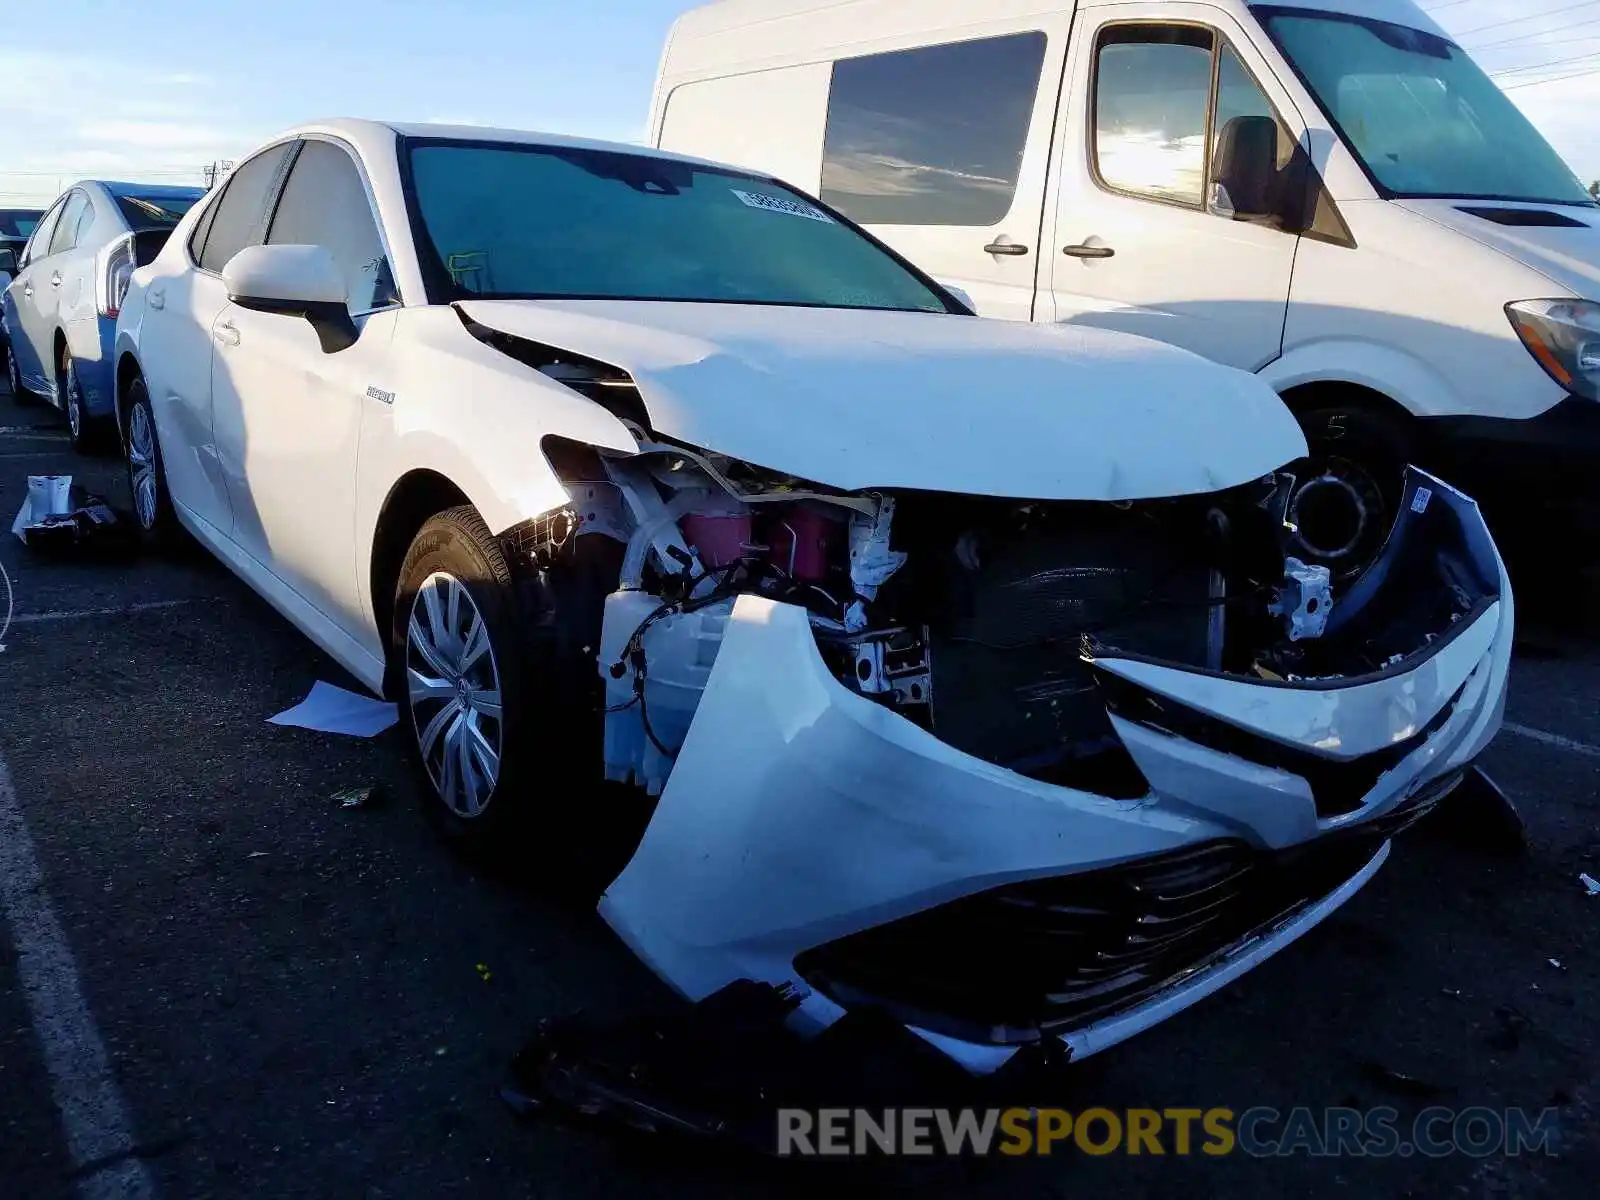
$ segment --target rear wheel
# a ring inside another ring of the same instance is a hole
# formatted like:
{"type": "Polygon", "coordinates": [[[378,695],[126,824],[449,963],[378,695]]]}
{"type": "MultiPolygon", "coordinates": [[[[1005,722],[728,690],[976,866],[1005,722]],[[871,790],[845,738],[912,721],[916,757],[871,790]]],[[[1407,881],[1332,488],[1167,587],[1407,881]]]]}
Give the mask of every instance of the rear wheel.
{"type": "Polygon", "coordinates": [[[167,487],[159,441],[146,386],[142,378],[136,377],[128,386],[127,432],[125,454],[134,510],[141,537],[147,545],[157,548],[168,548],[178,541],[179,527],[167,487]]]}
{"type": "Polygon", "coordinates": [[[1297,556],[1311,564],[1327,567],[1336,579],[1349,579],[1364,570],[1382,550],[1396,518],[1403,489],[1404,471],[1410,459],[1410,441],[1403,427],[1387,415],[1358,405],[1323,407],[1300,414],[1311,456],[1295,466],[1298,482],[1288,517],[1297,529],[1292,545],[1297,556]]]}
{"type": "Polygon", "coordinates": [[[68,349],[63,347],[56,375],[56,403],[66,417],[73,449],[81,454],[93,453],[102,446],[104,426],[102,421],[90,417],[86,410],[81,377],[75,360],[68,349]]]}
{"type": "Polygon", "coordinates": [[[18,404],[30,405],[36,403],[38,398],[23,382],[14,347],[8,339],[5,349],[5,364],[8,383],[13,397],[18,404]]]}

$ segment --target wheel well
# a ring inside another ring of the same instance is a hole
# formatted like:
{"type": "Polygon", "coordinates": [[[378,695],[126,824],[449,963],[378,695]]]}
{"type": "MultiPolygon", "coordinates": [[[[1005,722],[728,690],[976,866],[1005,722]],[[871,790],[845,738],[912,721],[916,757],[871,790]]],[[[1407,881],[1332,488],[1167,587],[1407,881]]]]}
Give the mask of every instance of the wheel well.
{"type": "Polygon", "coordinates": [[[126,409],[128,391],[133,381],[141,372],[137,361],[132,354],[125,352],[118,360],[115,381],[115,401],[119,427],[125,427],[127,414],[126,409]]]}
{"type": "Polygon", "coordinates": [[[1336,381],[1319,381],[1296,386],[1281,393],[1281,398],[1298,419],[1308,412],[1335,407],[1348,407],[1364,409],[1384,415],[1403,428],[1408,428],[1415,424],[1415,417],[1405,408],[1384,393],[1360,385],[1336,381]]]}
{"type": "Polygon", "coordinates": [[[53,356],[50,367],[53,372],[59,369],[67,346],[67,340],[64,330],[57,329],[53,342],[53,356]]]}
{"type": "Polygon", "coordinates": [[[385,502],[377,524],[371,559],[370,587],[375,617],[380,635],[386,645],[390,634],[394,591],[400,570],[411,544],[424,524],[437,513],[468,503],[467,497],[446,477],[430,470],[420,469],[408,473],[395,484],[385,502]]]}

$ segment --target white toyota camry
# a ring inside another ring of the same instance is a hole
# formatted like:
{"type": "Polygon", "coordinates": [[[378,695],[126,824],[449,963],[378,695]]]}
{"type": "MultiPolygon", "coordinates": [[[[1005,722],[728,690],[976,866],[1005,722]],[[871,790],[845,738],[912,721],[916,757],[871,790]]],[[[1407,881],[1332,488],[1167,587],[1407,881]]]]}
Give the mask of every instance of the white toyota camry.
{"type": "Polygon", "coordinates": [[[117,411],[140,523],[154,540],[186,529],[359,679],[400,701],[431,805],[448,835],[562,856],[572,813],[631,787],[658,800],[640,846],[600,903],[610,925],[660,975],[693,999],[740,978],[796,984],[812,1028],[857,1005],[878,1005],[978,1072],[997,1068],[1026,1045],[1098,1051],[1210,993],[1314,926],[1373,876],[1394,835],[1446,795],[1499,729],[1514,621],[1510,584],[1474,503],[1415,470],[1384,552],[1358,579],[1337,581],[1300,551],[1289,501],[1305,443],[1290,413],[1260,380],[1156,343],[1100,331],[988,321],[848,221],[772,178],[637,148],[490,130],[332,121],[302,127],[259,149],[184,219],[157,260],[134,274],[117,332],[117,411]]]}

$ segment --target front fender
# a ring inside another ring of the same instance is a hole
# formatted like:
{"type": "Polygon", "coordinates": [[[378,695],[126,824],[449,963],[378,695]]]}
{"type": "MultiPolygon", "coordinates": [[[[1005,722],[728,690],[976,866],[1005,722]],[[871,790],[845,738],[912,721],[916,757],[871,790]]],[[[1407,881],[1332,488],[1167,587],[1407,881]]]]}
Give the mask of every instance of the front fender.
{"type": "Polygon", "coordinates": [[[1462,404],[1445,378],[1421,358],[1396,347],[1347,338],[1332,338],[1301,344],[1261,370],[1258,374],[1281,394],[1300,386],[1315,383],[1339,383],[1359,385],[1386,396],[1418,418],[1458,413],[1462,404]]]}
{"type": "Polygon", "coordinates": [[[384,507],[397,483],[416,470],[442,476],[467,497],[496,536],[570,502],[570,496],[540,448],[544,438],[555,436],[602,449],[633,454],[639,444],[621,420],[593,401],[475,340],[449,307],[405,309],[396,328],[392,378],[373,381],[367,395],[358,478],[357,543],[372,552],[384,507]]]}

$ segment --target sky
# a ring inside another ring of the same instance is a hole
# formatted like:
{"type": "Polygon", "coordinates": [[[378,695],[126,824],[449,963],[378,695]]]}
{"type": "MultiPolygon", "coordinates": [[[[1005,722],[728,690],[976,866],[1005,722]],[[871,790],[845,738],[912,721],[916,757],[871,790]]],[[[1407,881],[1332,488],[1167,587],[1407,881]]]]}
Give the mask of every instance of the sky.
{"type": "MultiPolygon", "coordinates": [[[[301,121],[330,116],[491,124],[633,141],[643,137],[655,72],[669,25],[694,0],[272,0],[152,0],[25,0],[9,18],[0,51],[0,206],[46,202],[77,177],[114,177],[198,183],[203,163],[238,158],[267,137],[301,121]]],[[[1508,71],[1501,84],[1526,84],[1600,66],[1600,0],[1421,0],[1492,71],[1508,71]]],[[[1600,179],[1600,143],[1593,114],[1600,108],[1600,73],[1510,91],[1585,181],[1600,179]]]]}

